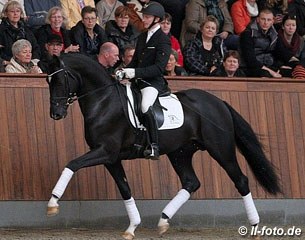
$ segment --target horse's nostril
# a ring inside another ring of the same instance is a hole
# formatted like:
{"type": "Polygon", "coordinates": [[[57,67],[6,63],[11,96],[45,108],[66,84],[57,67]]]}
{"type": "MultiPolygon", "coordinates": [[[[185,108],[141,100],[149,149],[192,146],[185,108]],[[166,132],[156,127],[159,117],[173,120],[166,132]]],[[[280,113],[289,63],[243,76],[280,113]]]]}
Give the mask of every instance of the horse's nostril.
{"type": "Polygon", "coordinates": [[[57,114],[52,114],[51,116],[54,120],[58,120],[62,118],[61,115],[57,114]]]}

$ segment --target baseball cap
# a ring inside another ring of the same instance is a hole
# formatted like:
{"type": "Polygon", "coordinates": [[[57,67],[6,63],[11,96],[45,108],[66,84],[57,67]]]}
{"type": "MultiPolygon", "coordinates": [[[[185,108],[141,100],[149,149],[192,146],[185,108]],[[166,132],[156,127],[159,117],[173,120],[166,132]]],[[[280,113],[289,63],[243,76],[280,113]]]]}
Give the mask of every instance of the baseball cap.
{"type": "Polygon", "coordinates": [[[47,43],[61,43],[61,44],[63,43],[62,39],[59,35],[55,34],[50,34],[52,35],[49,35],[47,39],[47,43]]]}

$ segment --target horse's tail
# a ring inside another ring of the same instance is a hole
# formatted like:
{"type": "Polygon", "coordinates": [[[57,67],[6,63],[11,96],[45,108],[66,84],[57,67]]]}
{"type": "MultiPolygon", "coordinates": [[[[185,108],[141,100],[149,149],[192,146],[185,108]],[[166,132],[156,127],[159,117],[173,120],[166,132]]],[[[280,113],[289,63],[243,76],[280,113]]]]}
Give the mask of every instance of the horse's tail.
{"type": "Polygon", "coordinates": [[[274,195],[281,192],[281,188],[279,184],[279,180],[277,175],[271,162],[267,158],[257,137],[253,130],[247,121],[227,103],[225,103],[230,111],[233,119],[236,145],[243,155],[247,161],[250,167],[256,178],[263,188],[270,193],[274,195]]]}

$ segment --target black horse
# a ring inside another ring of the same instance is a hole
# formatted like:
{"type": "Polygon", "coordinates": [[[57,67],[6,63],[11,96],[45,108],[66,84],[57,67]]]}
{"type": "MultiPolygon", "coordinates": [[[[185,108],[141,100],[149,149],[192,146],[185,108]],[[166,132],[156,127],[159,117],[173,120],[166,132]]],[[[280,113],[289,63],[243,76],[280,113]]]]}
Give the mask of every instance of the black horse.
{"type": "MultiPolygon", "coordinates": [[[[86,140],[90,148],[89,152],[69,162],[60,177],[52,192],[48,205],[48,216],[55,215],[59,212],[58,201],[64,192],[73,174],[81,168],[104,164],[114,179],[123,198],[130,221],[130,225],[123,235],[124,239],[133,239],[135,230],[141,219],[130,190],[121,161],[125,159],[143,158],[143,151],[139,151],[139,145],[145,145],[146,135],[132,126],[127,116],[126,87],[116,80],[110,77],[103,67],[86,57],[78,54],[67,54],[59,58],[54,57],[49,66],[50,75],[48,77],[50,92],[50,114],[53,119],[58,120],[66,116],[68,106],[77,98],[84,118],[86,140]]],[[[246,159],[258,181],[267,192],[274,194],[280,192],[278,178],[271,163],[267,159],[256,136],[248,123],[228,104],[216,97],[204,91],[196,89],[190,89],[174,93],[182,103],[184,114],[184,122],[182,126],[176,129],[159,131],[160,152],[167,155],[182,184],[182,188],[164,209],[158,225],[160,234],[165,233],[169,227],[168,221],[199,187],[200,183],[194,171],[192,164],[192,155],[199,150],[206,150],[223,168],[234,183],[244,202],[248,218],[252,226],[259,223],[259,217],[250,192],[247,178],[242,172],[238,164],[236,156],[236,145],[246,159]]]]}

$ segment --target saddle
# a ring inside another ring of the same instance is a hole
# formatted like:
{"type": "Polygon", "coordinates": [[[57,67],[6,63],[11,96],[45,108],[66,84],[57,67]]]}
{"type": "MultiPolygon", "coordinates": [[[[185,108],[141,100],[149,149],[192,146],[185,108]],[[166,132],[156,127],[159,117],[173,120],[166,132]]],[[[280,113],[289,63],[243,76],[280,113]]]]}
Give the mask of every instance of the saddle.
{"type": "MultiPolygon", "coordinates": [[[[172,129],[178,128],[182,126],[184,120],[184,116],[182,106],[176,95],[169,92],[169,91],[163,93],[159,95],[154,104],[153,109],[157,123],[158,128],[159,130],[172,129]]],[[[126,84],[126,88],[128,100],[128,111],[129,119],[132,125],[136,128],[140,128],[145,129],[143,122],[143,116],[140,105],[142,96],[138,88],[133,86],[131,83],[126,84]]]]}

